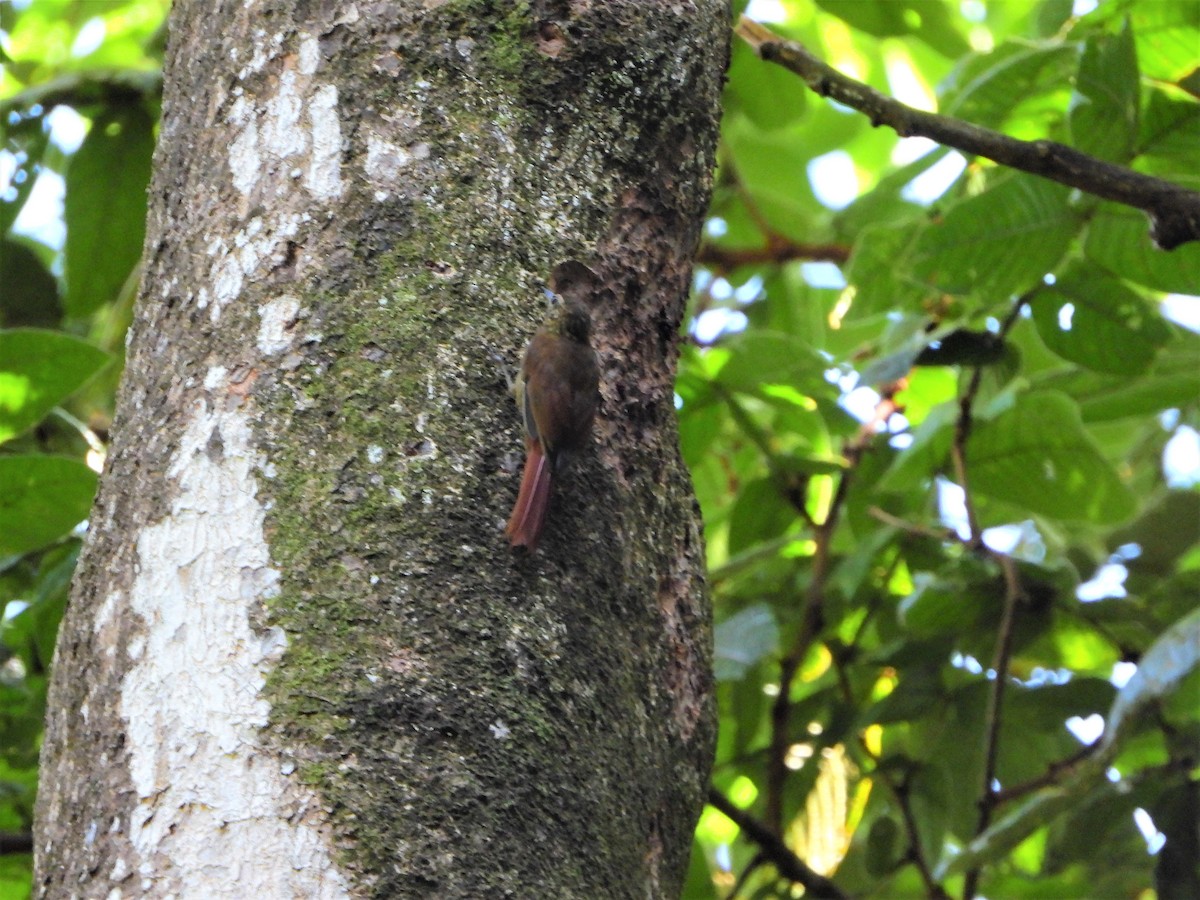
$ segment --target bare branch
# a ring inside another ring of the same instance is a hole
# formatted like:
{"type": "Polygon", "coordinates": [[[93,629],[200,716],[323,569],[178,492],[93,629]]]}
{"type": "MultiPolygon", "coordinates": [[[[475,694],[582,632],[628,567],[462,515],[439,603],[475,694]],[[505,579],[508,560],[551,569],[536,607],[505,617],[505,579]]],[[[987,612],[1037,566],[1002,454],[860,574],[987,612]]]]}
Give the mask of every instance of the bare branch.
{"type": "Polygon", "coordinates": [[[1062,144],[1048,140],[1022,141],[961,120],[914,109],[836,71],[796,42],[785,40],[761,25],[743,16],[734,30],[764,59],[778,64],[800,76],[813,91],[868,115],[873,125],[889,125],[900,137],[922,136],[967,153],[979,155],[1009,167],[1034,174],[1106,199],[1142,210],[1151,220],[1151,236],[1159,247],[1167,251],[1200,238],[1200,193],[1096,158],[1062,144]]]}
{"type": "Polygon", "coordinates": [[[31,832],[0,831],[0,855],[31,853],[33,848],[31,832]]]}
{"type": "Polygon", "coordinates": [[[707,799],[708,803],[734,822],[747,836],[759,846],[763,853],[775,866],[781,876],[802,885],[815,898],[830,898],[834,900],[844,900],[847,896],[834,882],[814,871],[789,848],[771,829],[738,807],[714,787],[710,787],[707,799]]]}
{"type": "Polygon", "coordinates": [[[737,249],[728,249],[709,244],[702,246],[697,255],[697,262],[723,272],[728,272],[742,265],[779,264],[794,261],[824,261],[843,264],[849,260],[850,248],[842,244],[810,244],[779,239],[769,241],[767,246],[759,248],[737,249]]]}

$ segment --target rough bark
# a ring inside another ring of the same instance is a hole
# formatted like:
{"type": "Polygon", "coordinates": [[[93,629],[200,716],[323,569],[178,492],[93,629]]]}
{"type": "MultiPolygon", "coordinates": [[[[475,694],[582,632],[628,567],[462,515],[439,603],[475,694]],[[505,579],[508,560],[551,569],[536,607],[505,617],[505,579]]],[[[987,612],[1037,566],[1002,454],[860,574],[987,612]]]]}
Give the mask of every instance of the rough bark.
{"type": "Polygon", "coordinates": [[[677,447],[672,389],[679,325],[712,166],[728,24],[725,0],[576,2],[181,3],[174,7],[144,271],[111,453],[57,652],[39,798],[34,892],[42,896],[207,896],[667,897],[679,894],[714,739],[708,614],[697,513],[677,447]],[[539,285],[560,261],[583,260],[601,277],[589,295],[603,375],[596,441],[563,479],[538,556],[514,557],[501,532],[519,480],[520,436],[504,376],[544,313],[539,285]]]}

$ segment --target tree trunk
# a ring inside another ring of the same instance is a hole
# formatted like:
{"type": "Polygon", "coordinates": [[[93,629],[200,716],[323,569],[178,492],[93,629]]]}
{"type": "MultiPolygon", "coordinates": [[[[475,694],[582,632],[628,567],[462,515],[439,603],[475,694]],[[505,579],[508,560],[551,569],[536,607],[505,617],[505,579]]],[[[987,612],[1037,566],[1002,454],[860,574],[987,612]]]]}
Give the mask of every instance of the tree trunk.
{"type": "Polygon", "coordinates": [[[680,318],[712,169],[728,21],[724,0],[314,3],[175,4],[141,289],[110,456],[56,655],[38,805],[35,893],[45,897],[161,896],[234,897],[673,897],[680,891],[713,747],[709,622],[697,512],[677,447],[672,389],[680,318]],[[505,380],[545,311],[540,288],[558,263],[581,260],[599,276],[585,291],[603,376],[595,440],[562,479],[537,556],[513,554],[502,532],[520,475],[521,435],[505,380]]]}

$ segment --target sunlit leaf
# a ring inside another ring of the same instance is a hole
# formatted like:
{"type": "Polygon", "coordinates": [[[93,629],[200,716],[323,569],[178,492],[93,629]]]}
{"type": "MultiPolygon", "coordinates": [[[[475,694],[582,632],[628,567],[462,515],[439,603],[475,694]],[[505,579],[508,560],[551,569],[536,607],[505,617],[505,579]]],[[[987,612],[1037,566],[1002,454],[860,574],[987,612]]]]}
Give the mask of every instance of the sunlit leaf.
{"type": "Polygon", "coordinates": [[[6,441],[42,420],[50,411],[78,389],[109,362],[110,356],[89,343],[62,333],[32,329],[0,330],[0,443],[6,441]]]}
{"type": "Polygon", "coordinates": [[[1097,34],[1088,37],[1075,82],[1076,95],[1071,106],[1069,121],[1074,145],[1080,150],[1102,159],[1122,163],[1129,160],[1137,133],[1139,116],[1139,77],[1132,30],[1127,22],[1117,35],[1097,34]]]}
{"type": "Polygon", "coordinates": [[[976,428],[967,446],[967,464],[972,490],[1027,507],[1030,511],[1060,519],[1106,522],[1123,521],[1135,511],[1135,498],[1101,454],[1081,424],[1077,408],[1063,395],[1046,392],[1022,396],[1013,408],[976,428]]]}
{"type": "Polygon", "coordinates": [[[1061,356],[1094,371],[1128,376],[1141,374],[1149,368],[1159,350],[1171,336],[1170,329],[1154,309],[1143,299],[1119,281],[1089,267],[1076,266],[1059,278],[1053,286],[1038,293],[1031,302],[1033,317],[1045,345],[1061,356]]]}
{"type": "Polygon", "coordinates": [[[969,46],[963,36],[957,30],[943,3],[918,0],[817,0],[817,5],[828,12],[841,18],[853,27],[878,37],[905,37],[921,40],[945,56],[952,58],[966,51],[969,46]]]}
{"type": "Polygon", "coordinates": [[[154,142],[150,117],[138,104],[106,111],[95,122],[67,169],[65,211],[67,230],[66,249],[66,309],[71,316],[85,316],[114,299],[129,279],[140,257],[146,217],[146,194],[154,142]]]}
{"type": "Polygon", "coordinates": [[[942,112],[982,126],[1000,127],[1015,108],[1014,98],[1024,98],[1040,86],[1048,83],[1065,82],[1076,58],[1074,49],[1060,44],[1033,44],[1018,40],[1009,40],[986,53],[968,55],[959,61],[948,80],[942,101],[942,112]]]}
{"type": "Polygon", "coordinates": [[[43,547],[65,536],[87,516],[96,487],[96,474],[80,461],[62,457],[26,455],[0,456],[0,554],[18,554],[43,547]]]}

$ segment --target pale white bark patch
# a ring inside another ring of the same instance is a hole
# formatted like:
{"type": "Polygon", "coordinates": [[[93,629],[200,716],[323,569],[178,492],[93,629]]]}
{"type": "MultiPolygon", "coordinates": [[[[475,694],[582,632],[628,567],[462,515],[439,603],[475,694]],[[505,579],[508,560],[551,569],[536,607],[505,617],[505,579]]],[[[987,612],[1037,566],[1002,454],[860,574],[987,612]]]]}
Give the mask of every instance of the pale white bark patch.
{"type": "MultiPolygon", "coordinates": [[[[320,63],[320,45],[315,38],[306,35],[301,37],[295,59],[280,72],[274,92],[258,96],[257,102],[241,96],[231,105],[227,120],[235,132],[227,157],[235,188],[247,199],[271,189],[280,198],[292,191],[291,185],[279,177],[279,173],[299,167],[304,174],[303,185],[318,201],[328,201],[340,196],[342,191],[341,166],[342,135],[337,110],[338,93],[333,85],[317,83],[312,79],[320,63]]],[[[256,57],[248,70],[257,70],[267,62],[256,57]]]]}
{"type": "Polygon", "coordinates": [[[293,330],[298,318],[300,306],[298,299],[291,296],[282,296],[259,307],[260,323],[257,339],[257,348],[266,356],[276,355],[290,348],[292,341],[293,330]]]}
{"type": "Polygon", "coordinates": [[[215,260],[211,277],[213,286],[212,301],[210,312],[211,320],[216,323],[226,305],[239,295],[243,284],[243,268],[236,257],[228,253],[228,249],[222,240],[219,244],[219,250],[215,260]]]}
{"type": "Polygon", "coordinates": [[[235,188],[244,195],[249,194],[257,181],[261,170],[261,158],[258,147],[259,140],[257,122],[247,115],[247,105],[243,97],[235,101],[229,120],[242,125],[241,129],[230,147],[229,162],[235,188]]]}
{"type": "Polygon", "coordinates": [[[309,108],[313,144],[305,184],[319,200],[332,200],[342,194],[341,165],[341,139],[340,122],[337,115],[337,88],[331,85],[323,85],[316,90],[309,108]]]}
{"type": "Polygon", "coordinates": [[[262,133],[262,141],[265,152],[271,157],[281,160],[304,153],[307,143],[307,136],[299,126],[303,106],[297,83],[296,71],[287,70],[282,73],[276,94],[266,101],[262,133]]]}
{"type": "MultiPolygon", "coordinates": [[[[249,414],[241,407],[226,405],[223,371],[214,370],[204,382],[217,390],[217,401],[198,401],[167,473],[178,489],[169,514],[137,537],[138,570],[129,595],[129,607],[141,620],[144,644],[125,676],[121,693],[131,780],[138,796],[129,829],[143,886],[149,882],[155,895],[222,897],[347,897],[347,884],[331,860],[318,797],[282,773],[279,755],[261,743],[259,730],[267,721],[269,705],[261,693],[266,675],[287,644],[281,629],[255,633],[250,615],[278,590],[279,576],[270,563],[255,475],[263,461],[252,445],[249,414]]],[[[100,615],[96,627],[105,628],[111,614],[100,615]]]]}
{"type": "Polygon", "coordinates": [[[197,294],[200,307],[210,306],[209,313],[211,321],[215,324],[226,307],[239,296],[246,278],[251,278],[260,272],[265,266],[283,255],[283,248],[288,240],[296,236],[301,224],[301,217],[296,215],[281,215],[273,219],[273,224],[269,225],[260,216],[252,219],[234,236],[232,249],[221,237],[211,241],[207,249],[212,261],[209,275],[212,285],[211,295],[202,287],[197,294]]]}
{"type": "Polygon", "coordinates": [[[303,35],[300,41],[298,57],[298,68],[300,73],[304,75],[313,75],[317,70],[320,59],[320,47],[318,39],[310,35],[303,35]]]}
{"type": "Polygon", "coordinates": [[[376,135],[369,135],[367,143],[367,153],[364,165],[365,172],[373,179],[383,181],[394,181],[399,174],[401,169],[408,165],[412,158],[411,153],[405,148],[387,141],[376,135]]]}

